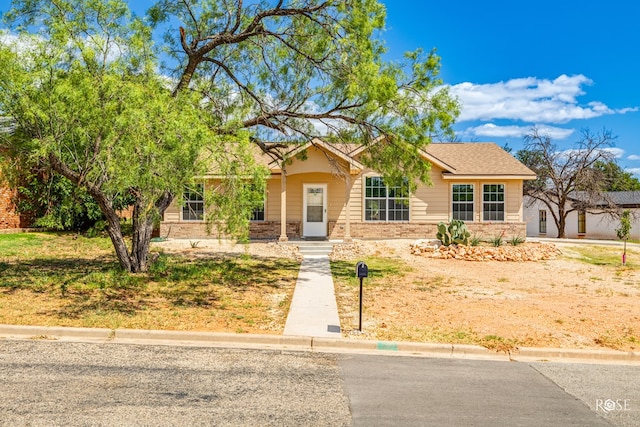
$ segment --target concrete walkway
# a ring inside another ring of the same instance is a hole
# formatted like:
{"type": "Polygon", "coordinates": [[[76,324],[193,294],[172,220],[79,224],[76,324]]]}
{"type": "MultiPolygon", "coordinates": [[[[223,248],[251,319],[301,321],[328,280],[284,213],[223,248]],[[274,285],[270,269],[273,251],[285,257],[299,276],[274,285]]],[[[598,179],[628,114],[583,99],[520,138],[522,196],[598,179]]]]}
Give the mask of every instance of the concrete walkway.
{"type": "Polygon", "coordinates": [[[301,265],[283,335],[298,336],[341,338],[340,322],[332,277],[330,269],[328,253],[320,255],[313,254],[309,255],[305,254],[301,265]]]}

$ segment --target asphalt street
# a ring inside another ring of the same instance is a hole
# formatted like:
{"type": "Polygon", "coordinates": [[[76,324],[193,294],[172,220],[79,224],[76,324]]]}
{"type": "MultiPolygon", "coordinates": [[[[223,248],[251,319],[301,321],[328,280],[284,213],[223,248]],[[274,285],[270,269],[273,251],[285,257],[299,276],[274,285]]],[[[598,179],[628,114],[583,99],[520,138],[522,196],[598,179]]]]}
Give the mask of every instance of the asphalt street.
{"type": "Polygon", "coordinates": [[[0,425],[7,426],[165,426],[239,425],[246,426],[551,426],[640,426],[640,367],[636,365],[535,363],[301,352],[103,343],[2,340],[0,344],[0,425]]]}

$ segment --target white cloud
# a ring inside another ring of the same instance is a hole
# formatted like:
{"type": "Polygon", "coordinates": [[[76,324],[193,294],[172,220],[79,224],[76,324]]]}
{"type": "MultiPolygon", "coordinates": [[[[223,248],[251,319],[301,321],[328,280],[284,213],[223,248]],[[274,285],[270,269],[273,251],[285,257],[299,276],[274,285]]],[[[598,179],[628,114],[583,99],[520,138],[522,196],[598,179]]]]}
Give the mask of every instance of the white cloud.
{"type": "MultiPolygon", "coordinates": [[[[602,148],[594,152],[595,155],[598,152],[608,152],[613,158],[618,159],[622,158],[625,152],[622,148],[610,147],[608,148],[602,148]]],[[[588,152],[578,149],[568,149],[560,152],[561,155],[568,156],[574,154],[574,153],[579,154],[587,153],[588,152]]]]}
{"type": "Polygon", "coordinates": [[[42,38],[36,35],[25,34],[17,35],[6,30],[0,30],[0,44],[7,46],[11,46],[18,53],[31,50],[35,48],[42,40],[42,38]]]}
{"type": "Polygon", "coordinates": [[[619,159],[623,157],[625,152],[624,150],[620,148],[613,147],[611,148],[607,148],[602,151],[607,151],[611,153],[617,159],[619,159]]]}
{"type": "Polygon", "coordinates": [[[622,114],[639,110],[636,106],[622,109],[612,109],[603,103],[595,100],[583,106],[578,103],[577,98],[585,93],[583,86],[592,84],[591,80],[582,74],[572,76],[562,75],[554,80],[542,79],[531,77],[514,79],[504,82],[485,84],[475,84],[467,82],[451,86],[450,91],[460,99],[462,104],[462,110],[458,122],[477,120],[487,121],[498,119],[519,120],[532,123],[565,123],[575,119],[588,119],[610,114],[622,114]]]}
{"type": "MultiPolygon", "coordinates": [[[[490,123],[465,129],[462,133],[478,136],[494,137],[498,138],[509,137],[522,137],[530,133],[532,128],[531,126],[518,126],[514,125],[506,126],[501,126],[490,123]]],[[[536,125],[536,127],[540,133],[548,135],[554,139],[564,139],[573,134],[575,130],[542,125],[536,125]]]]}
{"type": "Polygon", "coordinates": [[[629,173],[640,176],[640,168],[628,168],[624,170],[629,173]]]}
{"type": "Polygon", "coordinates": [[[640,155],[630,155],[626,158],[629,160],[635,161],[640,160],[640,155]]]}

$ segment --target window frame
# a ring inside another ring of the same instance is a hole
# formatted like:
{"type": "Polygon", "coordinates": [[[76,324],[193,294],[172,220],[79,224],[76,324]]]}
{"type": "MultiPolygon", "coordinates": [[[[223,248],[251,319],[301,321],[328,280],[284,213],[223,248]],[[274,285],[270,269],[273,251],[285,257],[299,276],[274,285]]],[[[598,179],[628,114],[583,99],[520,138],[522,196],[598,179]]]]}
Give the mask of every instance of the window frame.
{"type": "Polygon", "coordinates": [[[506,185],[503,183],[482,183],[482,216],[483,222],[506,222],[506,185]],[[487,191],[485,187],[494,187],[501,188],[501,191],[487,191]],[[485,208],[488,204],[493,207],[501,207],[501,210],[499,209],[494,210],[485,208]],[[486,200],[486,196],[489,195],[490,197],[495,194],[496,196],[496,200],[486,200]],[[492,218],[492,214],[501,214],[502,218],[492,218]],[[498,200],[501,194],[503,200],[498,200]],[[491,217],[487,218],[487,216],[491,217]]]}
{"type": "Polygon", "coordinates": [[[253,209],[251,215],[250,222],[262,222],[266,221],[266,210],[265,201],[263,201],[263,203],[262,207],[258,207],[253,209]],[[261,218],[258,217],[261,216],[261,218]]]}
{"type": "Polygon", "coordinates": [[[363,177],[363,218],[365,222],[409,222],[411,217],[411,197],[406,179],[406,187],[398,186],[390,187],[384,183],[383,177],[379,175],[370,175],[363,177]],[[378,202],[378,208],[373,208],[373,202],[378,202]],[[373,213],[376,209],[378,218],[373,218],[373,213]],[[372,184],[375,179],[375,185],[369,185],[372,184]],[[400,195],[396,195],[399,191],[400,195]],[[402,196],[403,193],[407,195],[402,196]]]}
{"type": "Polygon", "coordinates": [[[195,189],[191,186],[184,187],[183,196],[183,205],[181,211],[181,215],[182,221],[189,222],[203,222],[205,219],[205,188],[204,183],[195,183],[195,189]],[[201,206],[201,210],[199,211],[190,207],[194,205],[201,206]],[[200,198],[192,198],[191,195],[200,195],[200,198]],[[195,218],[190,217],[195,215],[195,218]]]}
{"type": "Polygon", "coordinates": [[[586,211],[582,210],[579,210],[577,220],[578,234],[586,234],[586,211]]]}
{"type": "Polygon", "coordinates": [[[540,209],[539,212],[538,224],[539,228],[539,234],[547,234],[547,213],[546,209],[540,209]]]}
{"type": "Polygon", "coordinates": [[[451,218],[457,220],[461,220],[467,222],[473,222],[475,219],[475,188],[474,184],[468,183],[457,183],[451,185],[451,218]],[[462,213],[467,214],[464,216],[469,216],[469,210],[456,210],[456,205],[462,205],[471,206],[470,218],[462,218],[456,214],[462,213]],[[456,201],[456,195],[460,195],[463,194],[467,197],[471,195],[471,200],[466,200],[462,201],[460,200],[456,201]],[[466,186],[468,190],[463,193],[462,192],[456,193],[456,187],[461,187],[466,186]]]}
{"type": "Polygon", "coordinates": [[[266,220],[266,205],[267,200],[266,187],[265,190],[263,194],[262,202],[262,206],[254,208],[251,213],[250,222],[265,222],[266,220]],[[262,218],[256,218],[256,214],[261,214],[262,218]]]}

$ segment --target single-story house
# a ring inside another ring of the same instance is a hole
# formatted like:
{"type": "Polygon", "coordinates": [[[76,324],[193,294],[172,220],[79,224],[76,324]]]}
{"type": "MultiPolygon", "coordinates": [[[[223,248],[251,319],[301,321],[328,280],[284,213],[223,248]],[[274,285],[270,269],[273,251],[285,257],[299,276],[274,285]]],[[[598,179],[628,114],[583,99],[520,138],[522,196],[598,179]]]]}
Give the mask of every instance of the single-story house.
{"type": "MultiPolygon", "coordinates": [[[[631,239],[640,240],[640,191],[606,192],[606,202],[603,198],[601,210],[596,209],[590,212],[577,210],[569,213],[566,220],[565,231],[565,238],[572,238],[603,239],[613,240],[617,239],[616,229],[620,227],[620,220],[607,213],[610,209],[609,204],[613,204],[621,211],[627,209],[631,211],[632,224],[631,239]]],[[[557,237],[558,231],[549,208],[541,202],[526,196],[524,200],[524,217],[527,224],[527,237],[557,237]]]]}
{"type": "MultiPolygon", "coordinates": [[[[379,173],[366,167],[359,161],[366,147],[351,145],[332,145],[318,138],[288,154],[291,161],[284,163],[264,160],[271,173],[268,179],[264,206],[254,212],[250,227],[250,237],[254,239],[277,239],[281,241],[300,238],[325,238],[349,241],[353,238],[434,238],[439,222],[454,219],[464,220],[470,230],[480,236],[493,237],[502,234],[507,238],[514,236],[525,237],[526,225],[523,219],[523,181],[535,179],[535,174],[515,158],[494,143],[431,143],[421,154],[425,162],[430,162],[432,186],[420,185],[414,193],[410,194],[402,188],[387,186],[379,173]],[[304,152],[305,156],[294,156],[304,152]]],[[[184,205],[175,203],[166,210],[160,226],[160,236],[171,238],[207,238],[207,227],[203,220],[206,208],[200,191],[185,192],[184,205]]],[[[203,179],[202,192],[211,191],[216,178],[212,176],[203,179]]]]}

